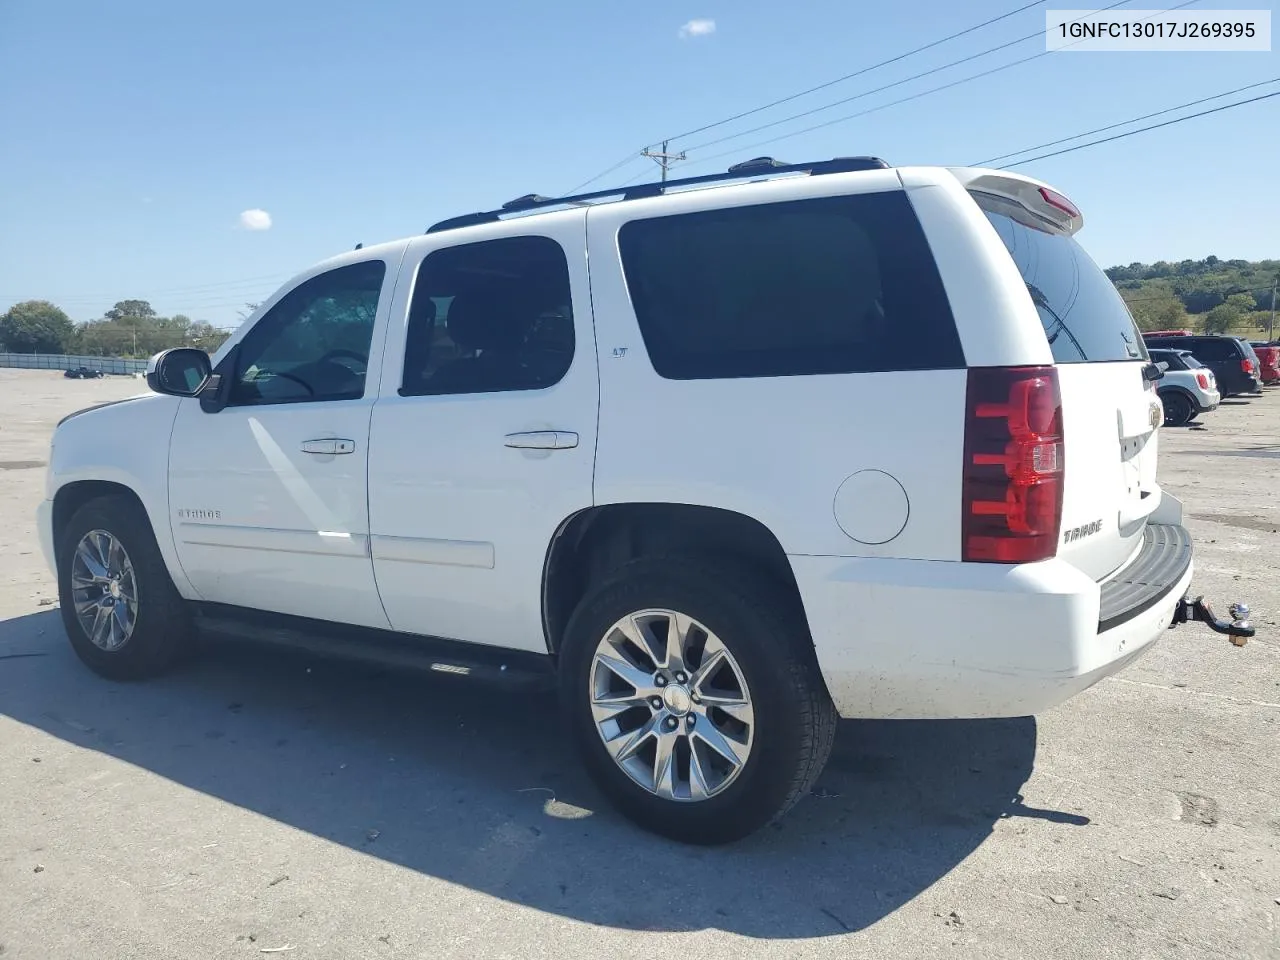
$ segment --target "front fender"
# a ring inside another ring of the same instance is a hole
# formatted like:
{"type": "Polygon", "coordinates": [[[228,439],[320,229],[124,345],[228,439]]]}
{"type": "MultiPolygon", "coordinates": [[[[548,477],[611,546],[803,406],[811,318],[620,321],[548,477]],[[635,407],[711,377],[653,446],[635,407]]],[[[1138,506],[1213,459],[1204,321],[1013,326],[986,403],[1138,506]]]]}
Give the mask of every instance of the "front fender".
{"type": "Polygon", "coordinates": [[[127,488],[137,496],[150,520],[158,546],[178,592],[186,599],[201,599],[183,573],[173,535],[168,498],[168,460],[171,435],[181,400],[173,397],[150,394],[88,410],[65,419],[55,431],[51,445],[45,497],[52,502],[72,485],[87,482],[111,483],[127,488]]]}

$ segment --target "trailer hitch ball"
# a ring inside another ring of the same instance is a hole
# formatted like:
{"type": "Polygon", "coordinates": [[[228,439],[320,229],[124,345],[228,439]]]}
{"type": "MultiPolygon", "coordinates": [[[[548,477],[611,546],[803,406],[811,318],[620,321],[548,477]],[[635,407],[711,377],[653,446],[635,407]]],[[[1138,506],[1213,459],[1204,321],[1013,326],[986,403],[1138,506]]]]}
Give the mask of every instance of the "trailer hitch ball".
{"type": "Polygon", "coordinates": [[[1248,638],[1255,635],[1255,630],[1248,618],[1250,613],[1248,605],[1240,602],[1233,603],[1229,609],[1230,621],[1219,619],[1215,616],[1211,607],[1202,597],[1183,597],[1176,608],[1171,626],[1193,621],[1201,622],[1217,633],[1227,635],[1232,643],[1237,646],[1244,646],[1248,638]]]}
{"type": "Polygon", "coordinates": [[[1230,606],[1228,613],[1232,618],[1233,631],[1228,638],[1235,646],[1243,646],[1254,632],[1249,617],[1250,611],[1247,604],[1236,602],[1230,606]]]}

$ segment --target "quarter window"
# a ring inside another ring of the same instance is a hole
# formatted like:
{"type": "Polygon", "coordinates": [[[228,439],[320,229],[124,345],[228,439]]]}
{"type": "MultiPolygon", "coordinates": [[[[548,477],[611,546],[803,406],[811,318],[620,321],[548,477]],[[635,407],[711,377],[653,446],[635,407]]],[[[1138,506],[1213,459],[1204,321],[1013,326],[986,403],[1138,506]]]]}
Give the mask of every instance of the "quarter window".
{"type": "Polygon", "coordinates": [[[950,307],[925,236],[905,194],[897,191],[748,206],[633,221],[621,227],[619,242],[628,288],[650,359],[659,376],[671,379],[766,377],[964,367],[964,359],[950,307]]]}

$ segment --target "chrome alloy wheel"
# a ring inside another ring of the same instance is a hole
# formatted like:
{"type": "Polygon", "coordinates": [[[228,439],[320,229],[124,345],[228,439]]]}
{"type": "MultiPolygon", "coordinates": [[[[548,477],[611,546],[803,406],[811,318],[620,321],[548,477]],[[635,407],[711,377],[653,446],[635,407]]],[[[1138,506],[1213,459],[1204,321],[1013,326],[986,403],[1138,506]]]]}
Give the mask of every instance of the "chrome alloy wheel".
{"type": "Polygon", "coordinates": [[[71,589],[76,616],[85,634],[94,645],[105,651],[116,651],[128,641],[136,625],[138,608],[138,591],[132,562],[120,541],[110,533],[102,530],[92,530],[84,535],[75,549],[71,564],[71,589]]]}
{"type": "Polygon", "coordinates": [[[671,609],[645,609],[622,618],[611,627],[597,645],[590,672],[589,691],[592,714],[603,744],[620,768],[641,787],[664,800],[701,801],[723,792],[740,774],[750,756],[754,733],[754,709],[742,669],[720,639],[692,618],[671,609]]]}

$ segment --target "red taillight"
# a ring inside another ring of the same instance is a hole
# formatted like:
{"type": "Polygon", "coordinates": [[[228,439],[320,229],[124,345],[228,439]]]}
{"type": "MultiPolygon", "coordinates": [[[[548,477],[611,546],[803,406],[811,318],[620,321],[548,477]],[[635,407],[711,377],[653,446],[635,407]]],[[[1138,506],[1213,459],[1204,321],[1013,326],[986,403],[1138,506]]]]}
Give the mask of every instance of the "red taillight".
{"type": "Polygon", "coordinates": [[[1240,361],[1240,365],[1243,372],[1248,375],[1252,375],[1254,372],[1254,363],[1252,359],[1248,358],[1242,358],[1240,361]]]}
{"type": "Polygon", "coordinates": [[[976,368],[969,369],[964,448],[962,542],[962,560],[981,562],[1024,563],[1055,556],[1061,520],[1063,485],[1063,435],[1061,398],[1056,368],[1050,367],[976,368]]]}
{"type": "Polygon", "coordinates": [[[1197,383],[1202,390],[1209,390],[1209,384],[1208,377],[1203,373],[1197,373],[1196,376],[1197,383]]]}
{"type": "Polygon", "coordinates": [[[1040,187],[1039,192],[1044,201],[1050,205],[1066,213],[1072,217],[1080,217],[1080,212],[1076,206],[1064,196],[1057,192],[1046,187],[1040,187]]]}

